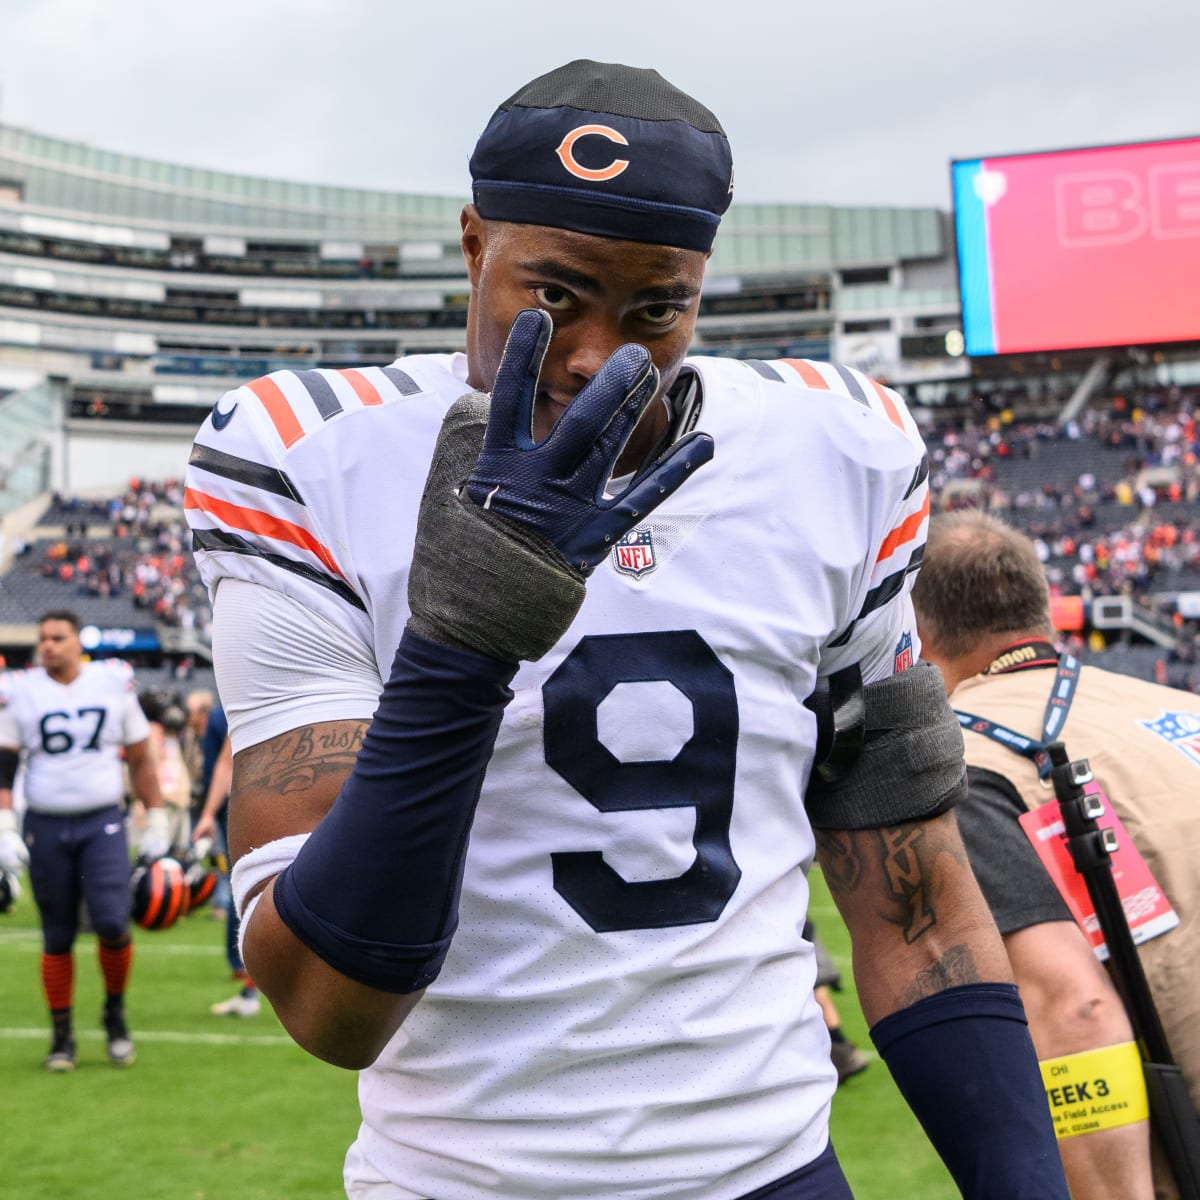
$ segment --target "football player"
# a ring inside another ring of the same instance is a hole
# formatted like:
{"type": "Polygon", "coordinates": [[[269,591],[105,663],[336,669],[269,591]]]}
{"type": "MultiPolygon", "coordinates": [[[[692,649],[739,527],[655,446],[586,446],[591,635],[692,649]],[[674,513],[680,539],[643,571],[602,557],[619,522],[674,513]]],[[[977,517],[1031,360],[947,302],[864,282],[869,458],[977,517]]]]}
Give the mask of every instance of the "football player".
{"type": "Polygon", "coordinates": [[[819,854],[853,939],[858,988],[876,1044],[966,1196],[1063,1198],[1067,1195],[1030,1039],[1000,941],[966,864],[951,808],[963,785],[962,742],[935,671],[915,666],[911,591],[929,511],[924,446],[900,397],[854,370],[802,360],[687,359],[714,234],[733,193],[730,148],[715,116],[653,71],[578,60],[533,81],[500,106],[477,143],[461,240],[471,287],[466,354],[403,357],[388,367],[275,373],[224,396],[196,436],[185,499],[200,568],[215,598],[215,661],[235,754],[230,836],[246,964],[294,1038],[318,1057],[361,1070],[362,1127],[344,1166],[349,1196],[486,1200],[502,1197],[848,1197],[828,1133],[836,1076],[814,986],[814,947],[802,937],[810,866],[819,854]],[[805,701],[831,680],[821,723],[805,701]]]}
{"type": "Polygon", "coordinates": [[[76,1046],[73,1034],[74,944],[78,931],[81,898],[98,939],[98,954],[106,995],[102,1017],[110,1062],[120,1067],[133,1063],[136,1054],[126,1020],[125,995],[134,954],[130,933],[130,861],[122,803],[125,791],[122,749],[135,793],[148,809],[139,851],[148,859],[161,858],[169,848],[168,827],[149,738],[149,724],[138,702],[133,671],[121,660],[84,661],[79,619],[72,611],[54,610],[41,617],[38,624],[38,667],[0,675],[0,870],[19,871],[27,864],[42,927],[41,977],[53,1028],[52,1045],[44,1066],[52,1072],[67,1072],[76,1066],[76,1046]],[[13,784],[21,762],[26,807],[20,832],[13,807],[13,784]]]}

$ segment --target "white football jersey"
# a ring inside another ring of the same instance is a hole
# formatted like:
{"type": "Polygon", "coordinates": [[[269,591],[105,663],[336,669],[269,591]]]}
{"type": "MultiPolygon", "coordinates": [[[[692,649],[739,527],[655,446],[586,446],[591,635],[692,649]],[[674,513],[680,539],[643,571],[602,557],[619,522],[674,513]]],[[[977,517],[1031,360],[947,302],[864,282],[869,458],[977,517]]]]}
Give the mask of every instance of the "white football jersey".
{"type": "Polygon", "coordinates": [[[137,700],[133,671],[127,663],[116,659],[82,663],[79,675],[69,684],[57,682],[41,668],[11,672],[0,678],[0,746],[20,748],[24,770],[23,785],[26,806],[34,812],[77,815],[122,802],[125,790],[121,748],[147,739],[150,727],[137,700]]]}
{"type": "MultiPolygon", "coordinates": [[[[857,661],[869,681],[905,667],[919,651],[908,593],[922,552],[928,509],[924,447],[901,398],[852,370],[803,361],[755,362],[689,359],[703,390],[698,426],[715,437],[715,458],[611,552],[590,578],[585,603],[569,632],[540,662],[521,665],[487,774],[468,851],[458,929],[443,971],[359,1087],[363,1121],[353,1156],[394,1182],[390,1196],[489,1200],[508,1196],[734,1199],[800,1168],[824,1149],[835,1078],[821,1015],[813,1000],[814,951],[801,937],[815,842],[802,802],[814,753],[815,720],[803,704],[819,678],[857,661]]],[[[283,591],[363,641],[386,679],[407,615],[406,582],[419,498],[443,412],[467,387],[463,356],[406,357],[385,370],[282,372],[227,394],[198,434],[187,478],[186,504],[201,572],[212,590],[228,577],[283,591]]],[[[331,696],[325,720],[362,714],[331,696]]],[[[274,733],[302,722],[279,717],[274,733]]]]}

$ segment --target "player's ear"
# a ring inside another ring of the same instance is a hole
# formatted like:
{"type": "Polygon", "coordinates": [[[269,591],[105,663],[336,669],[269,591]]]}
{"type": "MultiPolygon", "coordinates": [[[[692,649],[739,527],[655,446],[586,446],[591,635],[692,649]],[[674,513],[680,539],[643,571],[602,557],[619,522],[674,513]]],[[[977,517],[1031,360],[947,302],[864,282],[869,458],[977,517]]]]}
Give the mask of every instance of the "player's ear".
{"type": "Polygon", "coordinates": [[[473,289],[478,286],[487,238],[487,225],[474,204],[466,204],[459,219],[462,232],[461,245],[470,283],[473,289]]]}

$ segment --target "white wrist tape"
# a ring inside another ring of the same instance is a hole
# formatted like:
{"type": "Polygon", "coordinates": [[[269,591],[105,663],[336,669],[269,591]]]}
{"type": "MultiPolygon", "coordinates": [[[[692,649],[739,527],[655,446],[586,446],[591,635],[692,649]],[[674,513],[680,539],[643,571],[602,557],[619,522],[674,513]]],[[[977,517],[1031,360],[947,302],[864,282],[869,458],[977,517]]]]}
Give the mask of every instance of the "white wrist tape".
{"type": "Polygon", "coordinates": [[[242,857],[233,867],[230,877],[231,892],[240,923],[238,931],[238,955],[243,958],[245,936],[254,910],[262,896],[261,891],[248,900],[247,898],[257,887],[280,873],[293,861],[308,838],[309,834],[299,834],[274,840],[254,849],[242,857]]]}
{"type": "Polygon", "coordinates": [[[248,916],[247,897],[260,885],[281,872],[293,861],[308,838],[309,834],[299,834],[277,839],[255,848],[239,859],[233,868],[230,876],[231,890],[238,915],[244,923],[248,916]]]}
{"type": "Polygon", "coordinates": [[[237,948],[238,958],[244,963],[244,947],[247,930],[253,913],[263,896],[264,892],[259,892],[246,904],[245,909],[239,920],[237,935],[237,948]]]}

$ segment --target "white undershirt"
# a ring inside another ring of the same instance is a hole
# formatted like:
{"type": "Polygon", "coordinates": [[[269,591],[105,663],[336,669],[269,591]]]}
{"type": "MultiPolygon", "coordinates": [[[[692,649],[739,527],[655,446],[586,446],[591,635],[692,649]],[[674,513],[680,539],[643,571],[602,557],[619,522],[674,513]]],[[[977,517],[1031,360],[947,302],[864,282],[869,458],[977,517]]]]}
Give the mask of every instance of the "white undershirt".
{"type": "Polygon", "coordinates": [[[304,725],[341,720],[369,720],[376,709],[383,684],[373,652],[351,633],[283,592],[229,577],[221,580],[214,603],[213,649],[219,695],[226,713],[234,753],[304,725]]]}

